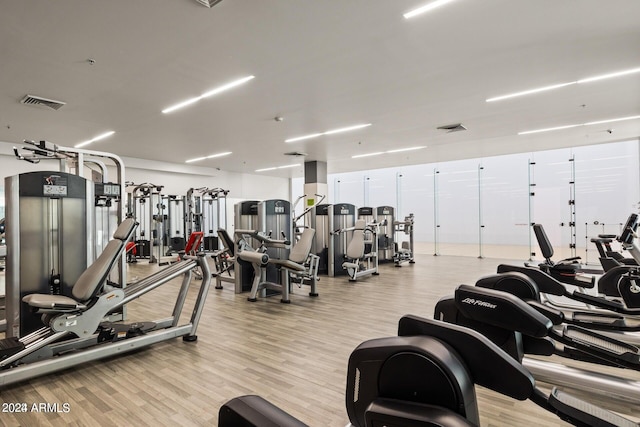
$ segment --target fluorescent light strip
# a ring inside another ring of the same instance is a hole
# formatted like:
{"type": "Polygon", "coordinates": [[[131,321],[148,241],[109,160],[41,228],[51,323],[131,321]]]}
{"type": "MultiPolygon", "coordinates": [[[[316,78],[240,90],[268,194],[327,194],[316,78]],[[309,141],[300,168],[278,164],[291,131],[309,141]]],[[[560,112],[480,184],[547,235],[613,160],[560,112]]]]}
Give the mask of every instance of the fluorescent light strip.
{"type": "Polygon", "coordinates": [[[291,168],[296,167],[302,165],[298,163],[299,164],[293,164],[280,166],[274,167],[264,168],[255,170],[255,172],[259,172],[270,171],[280,169],[291,168]]]}
{"type": "Polygon", "coordinates": [[[186,100],[162,110],[162,113],[166,114],[182,108],[192,104],[200,100],[217,94],[235,87],[251,80],[256,77],[252,75],[250,76],[244,77],[226,84],[213,89],[204,93],[199,96],[186,100]]]}
{"type": "Polygon", "coordinates": [[[637,116],[632,116],[620,118],[606,120],[590,122],[583,124],[586,125],[594,125],[599,124],[616,122],[630,120],[639,119],[640,115],[635,115],[637,116]]]}
{"type": "Polygon", "coordinates": [[[360,129],[366,127],[371,126],[371,122],[367,124],[360,124],[342,128],[340,128],[324,132],[311,134],[299,137],[292,138],[285,140],[285,143],[290,143],[299,141],[318,137],[324,135],[329,135],[344,132],[360,129]]]}
{"type": "Polygon", "coordinates": [[[436,8],[454,0],[437,0],[430,3],[403,14],[404,18],[407,19],[420,15],[436,8]]]}
{"type": "Polygon", "coordinates": [[[505,95],[486,99],[486,102],[492,102],[536,93],[555,89],[571,85],[578,84],[588,83],[596,81],[618,77],[636,73],[640,73],[640,68],[633,68],[635,69],[624,70],[586,78],[570,82],[562,83],[523,91],[505,95]]]}
{"type": "Polygon", "coordinates": [[[384,154],[384,152],[372,152],[374,153],[369,153],[365,154],[357,155],[352,156],[352,158],[358,158],[375,156],[384,154]]]}
{"type": "Polygon", "coordinates": [[[511,98],[532,94],[564,87],[570,85],[576,84],[577,81],[572,82],[564,83],[552,85],[539,88],[527,90],[519,92],[487,99],[486,98],[486,102],[493,102],[511,98]]]}
{"type": "Polygon", "coordinates": [[[520,132],[519,131],[518,135],[522,135],[538,133],[559,130],[565,129],[582,126],[586,126],[600,124],[610,123],[629,120],[640,119],[640,114],[635,116],[631,116],[620,118],[610,119],[590,122],[579,124],[575,124],[563,126],[535,130],[520,132]]]}
{"type": "Polygon", "coordinates": [[[210,159],[225,156],[232,154],[232,152],[224,152],[220,153],[214,154],[207,156],[206,156],[190,159],[185,161],[185,163],[190,163],[204,160],[206,159],[210,159]]]}
{"type": "Polygon", "coordinates": [[[519,132],[518,135],[524,135],[552,131],[566,129],[575,127],[582,126],[582,124],[571,124],[573,125],[568,125],[556,127],[533,130],[529,131],[519,132]]]}
{"type": "Polygon", "coordinates": [[[386,152],[376,152],[352,156],[352,158],[358,158],[374,156],[384,154],[389,154],[408,151],[412,151],[422,149],[427,147],[425,146],[419,146],[417,147],[411,147],[399,149],[384,151],[386,152]]]}
{"type": "Polygon", "coordinates": [[[612,78],[623,76],[640,72],[640,68],[633,68],[635,69],[623,70],[625,71],[614,72],[598,76],[591,77],[583,79],[576,81],[580,84],[585,83],[612,78]]]}
{"type": "Polygon", "coordinates": [[[386,151],[385,153],[396,153],[401,152],[412,151],[422,149],[427,147],[425,146],[420,146],[416,147],[412,147],[399,149],[391,150],[386,151]]]}
{"type": "Polygon", "coordinates": [[[114,134],[116,132],[114,131],[108,131],[93,138],[75,145],[75,148],[79,148],[83,147],[92,143],[106,138],[114,134]]]}

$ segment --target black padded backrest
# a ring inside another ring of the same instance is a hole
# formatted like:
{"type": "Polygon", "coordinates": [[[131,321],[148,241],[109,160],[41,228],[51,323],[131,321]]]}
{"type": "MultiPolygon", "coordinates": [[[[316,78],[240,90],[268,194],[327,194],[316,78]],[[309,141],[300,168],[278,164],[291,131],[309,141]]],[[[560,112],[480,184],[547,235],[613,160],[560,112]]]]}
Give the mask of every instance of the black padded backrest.
{"type": "Polygon", "coordinates": [[[500,264],[497,269],[498,273],[518,272],[523,274],[532,279],[535,283],[539,291],[546,294],[561,296],[567,295],[567,290],[563,284],[543,271],[537,268],[522,266],[515,266],[503,264],[500,264]]]}
{"type": "Polygon", "coordinates": [[[228,252],[229,252],[232,257],[235,256],[235,246],[233,241],[225,229],[218,229],[217,232],[221,240],[223,245],[228,252]]]}
{"type": "Polygon", "coordinates": [[[479,419],[474,384],[463,361],[453,348],[440,340],[427,336],[406,336],[374,339],[362,343],[354,350],[349,358],[345,399],[347,411],[351,424],[356,427],[365,427],[365,413],[370,408],[370,404],[379,399],[392,399],[399,401],[438,406],[453,411],[478,425],[479,419]]]}
{"type": "Polygon", "coordinates": [[[507,292],[521,299],[539,301],[540,299],[540,294],[536,283],[524,274],[516,272],[511,272],[509,273],[502,273],[486,276],[480,279],[476,282],[476,286],[486,288],[507,292]]]}
{"type": "Polygon", "coordinates": [[[451,346],[461,356],[469,370],[475,383],[516,399],[525,400],[533,394],[535,381],[529,372],[518,362],[481,334],[470,329],[456,325],[411,315],[400,318],[398,334],[403,336],[422,335],[433,337],[451,346]]]}
{"type": "Polygon", "coordinates": [[[456,305],[463,315],[469,318],[505,329],[518,332],[535,337],[546,337],[552,327],[552,321],[540,313],[521,299],[509,293],[491,289],[464,285],[460,285],[455,292],[456,305]]]}
{"type": "Polygon", "coordinates": [[[553,249],[549,240],[546,234],[542,225],[540,224],[534,224],[533,227],[534,232],[540,248],[542,252],[542,254],[546,260],[550,260],[554,253],[553,249]]]}

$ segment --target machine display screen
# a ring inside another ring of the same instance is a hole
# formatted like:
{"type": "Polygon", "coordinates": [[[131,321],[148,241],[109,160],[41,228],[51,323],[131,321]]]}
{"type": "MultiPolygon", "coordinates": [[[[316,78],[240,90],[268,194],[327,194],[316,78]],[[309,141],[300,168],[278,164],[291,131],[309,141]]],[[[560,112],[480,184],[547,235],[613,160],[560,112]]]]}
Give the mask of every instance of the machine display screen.
{"type": "Polygon", "coordinates": [[[46,196],[67,196],[67,186],[65,185],[47,185],[46,183],[43,187],[43,194],[46,196]]]}

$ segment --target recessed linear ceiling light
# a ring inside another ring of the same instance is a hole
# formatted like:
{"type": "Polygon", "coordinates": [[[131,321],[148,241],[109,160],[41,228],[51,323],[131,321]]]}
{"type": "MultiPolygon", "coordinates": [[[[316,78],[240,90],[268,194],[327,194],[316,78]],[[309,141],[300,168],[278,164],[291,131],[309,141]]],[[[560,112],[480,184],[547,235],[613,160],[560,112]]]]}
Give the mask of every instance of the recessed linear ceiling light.
{"type": "Polygon", "coordinates": [[[185,163],[190,163],[204,160],[206,159],[210,159],[225,156],[232,154],[232,152],[224,152],[220,153],[214,154],[207,156],[206,156],[190,159],[185,161],[185,163]]]}
{"type": "Polygon", "coordinates": [[[166,114],[187,106],[192,104],[202,99],[215,95],[252,80],[255,76],[251,75],[231,82],[206,92],[199,96],[186,100],[162,110],[162,113],[166,114]]]}
{"type": "Polygon", "coordinates": [[[114,134],[116,132],[114,131],[108,131],[93,138],[89,140],[79,143],[75,145],[75,148],[79,148],[83,147],[92,143],[106,138],[114,134]]]}
{"type": "Polygon", "coordinates": [[[631,116],[620,118],[610,119],[590,122],[579,124],[575,124],[556,127],[540,129],[528,131],[519,132],[518,135],[524,135],[552,131],[565,129],[583,126],[587,126],[592,125],[609,123],[629,120],[640,119],[640,114],[635,116],[631,116]]]}
{"type": "Polygon", "coordinates": [[[412,151],[422,149],[427,147],[425,146],[419,146],[415,147],[411,147],[399,149],[391,150],[386,151],[386,153],[395,153],[408,151],[412,151]]]}
{"type": "Polygon", "coordinates": [[[570,82],[563,83],[537,88],[518,92],[486,99],[486,102],[492,102],[541,92],[556,89],[567,86],[577,84],[581,84],[628,75],[640,72],[640,68],[636,68],[632,69],[624,70],[586,78],[570,82]]]}
{"type": "Polygon", "coordinates": [[[352,158],[358,158],[375,156],[384,154],[384,152],[372,152],[374,153],[370,153],[357,155],[352,156],[352,158]]]}
{"type": "Polygon", "coordinates": [[[332,130],[320,133],[316,133],[303,136],[299,137],[292,138],[285,140],[285,143],[290,143],[318,137],[324,135],[328,135],[355,130],[370,126],[371,126],[371,122],[367,124],[360,124],[332,130]]]}
{"type": "Polygon", "coordinates": [[[412,151],[422,149],[427,147],[425,146],[419,146],[415,147],[411,147],[399,149],[384,151],[386,152],[376,152],[352,156],[352,158],[359,158],[366,157],[375,156],[383,154],[389,154],[401,152],[412,151]]]}
{"type": "Polygon", "coordinates": [[[432,10],[438,7],[453,1],[454,0],[436,0],[432,2],[403,14],[404,18],[407,19],[417,16],[432,10]]]}
{"type": "Polygon", "coordinates": [[[255,170],[255,172],[259,172],[270,171],[278,169],[292,168],[295,167],[302,165],[298,163],[299,164],[294,164],[286,165],[275,167],[264,168],[255,170]]]}

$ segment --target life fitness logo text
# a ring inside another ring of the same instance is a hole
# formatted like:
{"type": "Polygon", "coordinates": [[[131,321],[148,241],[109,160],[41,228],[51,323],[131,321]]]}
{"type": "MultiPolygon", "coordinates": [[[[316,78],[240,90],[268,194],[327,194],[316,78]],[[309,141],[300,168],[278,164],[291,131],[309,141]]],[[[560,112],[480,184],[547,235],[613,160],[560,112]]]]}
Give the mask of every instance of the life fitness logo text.
{"type": "Polygon", "coordinates": [[[462,302],[470,305],[483,307],[487,308],[494,309],[498,306],[497,305],[485,301],[473,299],[474,298],[465,298],[462,302]]]}

